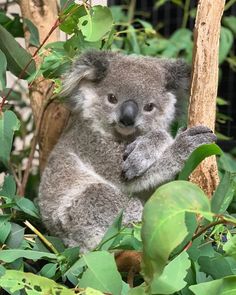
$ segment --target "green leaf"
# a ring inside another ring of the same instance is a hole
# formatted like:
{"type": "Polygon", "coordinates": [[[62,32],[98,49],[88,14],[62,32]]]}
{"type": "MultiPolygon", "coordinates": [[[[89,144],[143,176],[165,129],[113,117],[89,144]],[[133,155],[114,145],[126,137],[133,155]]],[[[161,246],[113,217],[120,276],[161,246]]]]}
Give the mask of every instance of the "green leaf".
{"type": "Polygon", "coordinates": [[[40,272],[40,275],[48,278],[52,278],[55,274],[57,269],[57,264],[53,263],[49,263],[45,265],[44,265],[40,272]]]}
{"type": "Polygon", "coordinates": [[[186,162],[182,170],[179,174],[178,179],[181,180],[187,180],[192,171],[207,157],[214,155],[220,155],[223,153],[219,146],[215,144],[205,144],[198,147],[198,148],[194,150],[186,162]]]}
{"type": "Polygon", "coordinates": [[[113,24],[113,20],[111,12],[109,8],[104,6],[98,5],[96,5],[91,8],[87,15],[83,16],[79,18],[79,27],[82,33],[85,37],[85,40],[91,42],[95,42],[99,40],[107,33],[111,30],[113,24]]]}
{"type": "Polygon", "coordinates": [[[236,172],[236,162],[232,155],[226,153],[222,153],[224,154],[219,158],[218,163],[219,168],[223,170],[228,171],[233,173],[236,172]]]}
{"type": "Polygon", "coordinates": [[[56,260],[57,258],[57,256],[55,254],[43,252],[28,250],[14,249],[10,249],[12,250],[4,250],[0,251],[0,260],[4,261],[5,262],[10,263],[14,261],[19,258],[25,258],[35,260],[43,259],[50,260],[56,260]]]}
{"type": "Polygon", "coordinates": [[[179,52],[184,50],[187,51],[192,51],[193,44],[192,39],[192,31],[189,31],[191,30],[185,28],[181,28],[174,32],[172,36],[169,39],[169,44],[165,50],[163,51],[162,55],[169,58],[173,57],[177,57],[179,52]]]}
{"type": "Polygon", "coordinates": [[[9,198],[12,199],[14,198],[16,190],[16,184],[14,180],[14,177],[10,175],[8,175],[4,177],[4,182],[2,187],[0,191],[0,196],[4,196],[9,198]]]}
{"type": "Polygon", "coordinates": [[[34,45],[32,46],[38,47],[40,46],[39,33],[37,28],[33,23],[32,21],[28,19],[24,19],[24,21],[30,33],[29,44],[34,45]]]}
{"type": "Polygon", "coordinates": [[[39,211],[38,210],[32,201],[28,199],[23,197],[18,197],[18,195],[15,199],[16,204],[19,208],[19,209],[33,217],[38,218],[40,217],[39,211]]]}
{"type": "Polygon", "coordinates": [[[7,60],[8,69],[15,75],[17,76],[21,75],[21,78],[24,79],[31,75],[36,71],[36,67],[35,62],[32,58],[32,56],[22,47],[20,45],[15,39],[5,28],[0,25],[0,48],[5,55],[7,60]],[[25,68],[27,64],[28,65],[29,63],[29,65],[26,70],[25,68]],[[21,73],[24,69],[24,74],[21,74],[21,73]]]}
{"type": "MultiPolygon", "coordinates": [[[[12,146],[14,131],[19,130],[20,124],[20,123],[15,114],[11,111],[7,111],[1,114],[0,115],[0,161],[1,161],[6,165],[8,163],[12,146]]],[[[1,40],[0,43],[1,45],[1,40]]]]}
{"type": "Polygon", "coordinates": [[[236,259],[236,235],[235,235],[233,236],[232,236],[230,240],[229,240],[224,244],[223,249],[225,251],[225,255],[227,256],[234,257],[232,258],[236,259]]]}
{"type": "Polygon", "coordinates": [[[18,248],[22,242],[23,241],[25,228],[15,223],[11,223],[11,230],[9,235],[5,243],[6,243],[9,248],[18,248]]]}
{"type": "Polygon", "coordinates": [[[108,250],[114,241],[115,238],[119,233],[121,229],[123,215],[123,211],[121,211],[117,217],[115,219],[110,227],[109,227],[104,236],[102,239],[102,240],[98,246],[98,249],[101,250],[108,250]]]}
{"type": "Polygon", "coordinates": [[[211,200],[211,204],[212,212],[219,214],[225,213],[233,198],[236,190],[236,175],[226,171],[223,176],[211,200]]]}
{"type": "Polygon", "coordinates": [[[2,91],[6,86],[6,74],[7,64],[7,60],[4,53],[3,53],[1,49],[0,50],[0,66],[1,64],[0,71],[0,91],[2,91]]]}
{"type": "Polygon", "coordinates": [[[220,41],[219,56],[219,64],[220,64],[225,60],[231,49],[233,45],[234,39],[232,32],[227,28],[223,27],[221,27],[220,41]]]}
{"type": "MultiPolygon", "coordinates": [[[[11,229],[11,223],[9,222],[1,222],[0,225],[0,242],[3,244],[7,238],[10,233],[11,229]]],[[[3,252],[2,250],[0,253],[3,252]]]]}
{"type": "Polygon", "coordinates": [[[84,260],[88,268],[83,274],[79,284],[81,288],[90,287],[99,290],[103,292],[112,294],[117,295],[121,295],[122,285],[122,280],[120,275],[117,269],[113,254],[103,251],[98,251],[96,252],[91,252],[83,256],[83,260],[84,260]]]}
{"type": "Polygon", "coordinates": [[[236,16],[227,16],[229,17],[224,17],[222,21],[224,26],[228,28],[232,31],[235,36],[236,36],[236,16]]]}
{"type": "Polygon", "coordinates": [[[24,290],[26,294],[31,295],[53,294],[68,295],[75,295],[74,290],[67,289],[67,288],[47,278],[42,277],[31,273],[27,273],[19,271],[13,270],[6,270],[4,275],[0,277],[0,285],[3,289],[8,290],[13,293],[19,290],[23,291],[24,290]]]}
{"type": "Polygon", "coordinates": [[[179,255],[173,260],[165,267],[161,276],[154,276],[153,280],[151,284],[151,290],[152,294],[171,294],[176,292],[184,288],[187,284],[187,282],[183,280],[185,278],[187,274],[187,270],[189,269],[191,265],[187,252],[183,252],[179,255]]]}
{"type": "Polygon", "coordinates": [[[80,5],[73,3],[69,5],[68,5],[66,9],[62,11],[62,12],[60,15],[61,22],[60,26],[59,26],[62,31],[68,34],[71,34],[78,31],[78,23],[79,19],[87,14],[85,9],[84,5],[80,5]]]}
{"type": "Polygon", "coordinates": [[[143,271],[145,279],[149,281],[153,278],[153,274],[160,275],[168,261],[170,255],[174,249],[182,243],[189,233],[188,228],[185,221],[186,213],[195,215],[196,214],[202,215],[211,220],[210,204],[208,199],[201,189],[197,186],[187,181],[173,181],[158,188],[151,198],[147,202],[144,207],[143,216],[142,236],[143,244],[143,271]]]}
{"type": "MultiPolygon", "coordinates": [[[[51,236],[44,235],[47,240],[56,248],[59,253],[65,251],[65,247],[63,243],[59,238],[51,236]]],[[[37,236],[35,240],[35,246],[34,244],[33,250],[39,251],[42,252],[49,252],[48,248],[45,245],[37,236]]]]}
{"type": "Polygon", "coordinates": [[[195,285],[190,286],[189,289],[196,295],[208,295],[212,294],[217,295],[235,295],[236,293],[236,276],[230,276],[220,279],[195,285]]]}
{"type": "Polygon", "coordinates": [[[234,275],[236,274],[236,267],[235,260],[231,257],[225,257],[221,255],[216,253],[214,257],[203,256],[199,257],[198,262],[200,266],[200,270],[208,275],[210,275],[213,279],[217,279],[225,277],[225,276],[234,275]]]}
{"type": "Polygon", "coordinates": [[[132,48],[133,53],[138,54],[140,54],[141,53],[139,44],[137,38],[136,31],[132,25],[129,25],[128,28],[128,32],[127,37],[132,48]]]}

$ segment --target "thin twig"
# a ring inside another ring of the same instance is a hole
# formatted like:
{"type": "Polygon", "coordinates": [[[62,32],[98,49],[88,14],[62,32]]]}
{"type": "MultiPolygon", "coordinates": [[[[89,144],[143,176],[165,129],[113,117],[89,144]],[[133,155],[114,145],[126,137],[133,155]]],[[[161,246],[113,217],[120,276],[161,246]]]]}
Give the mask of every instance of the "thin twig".
{"type": "Polygon", "coordinates": [[[43,242],[51,251],[57,255],[59,255],[59,252],[57,250],[49,240],[44,237],[42,233],[35,228],[30,222],[26,220],[24,223],[27,227],[31,229],[43,242]]]}
{"type": "Polygon", "coordinates": [[[9,163],[9,167],[16,183],[18,188],[21,186],[21,182],[19,177],[17,175],[13,166],[11,162],[9,163]]]}
{"type": "Polygon", "coordinates": [[[34,133],[33,140],[32,138],[31,144],[31,148],[29,156],[26,167],[20,187],[18,189],[18,193],[20,196],[24,196],[25,192],[26,185],[29,177],[30,171],[34,157],[35,152],[38,141],[38,138],[40,131],[43,119],[44,114],[49,104],[52,100],[53,87],[54,85],[52,82],[51,85],[49,89],[48,88],[48,93],[47,97],[42,105],[40,109],[39,115],[34,133]]]}
{"type": "Polygon", "coordinates": [[[214,222],[210,223],[201,229],[195,234],[194,235],[192,239],[192,241],[199,237],[200,236],[204,233],[209,229],[212,227],[213,227],[220,224],[231,224],[236,225],[233,221],[231,222],[226,220],[222,217],[221,216],[220,220],[218,220],[214,222]]]}

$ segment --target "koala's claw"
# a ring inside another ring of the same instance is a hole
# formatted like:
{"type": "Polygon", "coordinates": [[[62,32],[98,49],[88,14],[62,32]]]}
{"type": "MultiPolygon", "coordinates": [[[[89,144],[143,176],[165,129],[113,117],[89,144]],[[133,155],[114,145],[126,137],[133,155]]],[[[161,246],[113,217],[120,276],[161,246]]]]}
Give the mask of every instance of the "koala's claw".
{"type": "Polygon", "coordinates": [[[147,152],[147,150],[146,145],[142,143],[140,138],[140,140],[135,141],[128,145],[124,153],[123,158],[124,161],[122,169],[122,174],[124,179],[127,180],[131,180],[136,177],[138,177],[145,173],[153,164],[155,161],[154,156],[147,152]]]}
{"type": "Polygon", "coordinates": [[[201,125],[193,127],[192,127],[188,129],[185,131],[184,132],[188,133],[189,136],[194,136],[200,134],[209,133],[213,133],[213,131],[209,128],[205,126],[201,125]]]}
{"type": "Polygon", "coordinates": [[[207,127],[203,126],[195,126],[184,131],[177,136],[176,140],[177,146],[176,148],[179,152],[187,157],[190,153],[194,151],[195,149],[203,144],[208,144],[216,141],[217,139],[216,135],[214,134],[212,130],[207,127]]]}

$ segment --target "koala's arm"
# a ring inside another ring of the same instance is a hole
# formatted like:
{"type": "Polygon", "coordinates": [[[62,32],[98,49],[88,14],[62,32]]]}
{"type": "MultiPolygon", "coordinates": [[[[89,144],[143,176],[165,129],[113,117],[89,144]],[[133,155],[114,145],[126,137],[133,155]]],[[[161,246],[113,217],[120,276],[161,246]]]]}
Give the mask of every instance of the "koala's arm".
{"type": "Polygon", "coordinates": [[[186,131],[179,133],[174,140],[171,140],[166,133],[158,132],[151,135],[154,137],[160,138],[160,133],[165,139],[161,141],[155,140],[148,141],[145,136],[140,138],[127,147],[125,154],[125,160],[123,166],[123,173],[127,182],[128,191],[129,190],[134,193],[153,189],[166,182],[173,180],[183,167],[185,162],[192,152],[200,145],[210,143],[215,141],[216,137],[209,128],[202,126],[197,126],[186,130],[186,131]]]}

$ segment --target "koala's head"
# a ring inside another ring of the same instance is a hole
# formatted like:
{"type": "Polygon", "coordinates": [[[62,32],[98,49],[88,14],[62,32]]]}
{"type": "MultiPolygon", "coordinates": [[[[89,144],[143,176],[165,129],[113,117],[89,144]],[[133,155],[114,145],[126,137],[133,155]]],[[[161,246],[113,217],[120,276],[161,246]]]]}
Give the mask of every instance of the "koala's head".
{"type": "Polygon", "coordinates": [[[126,56],[118,53],[99,51],[89,51],[79,57],[74,63],[70,72],[65,76],[64,83],[64,89],[62,94],[66,99],[66,103],[72,111],[92,125],[93,129],[107,135],[111,134],[125,137],[136,134],[140,135],[152,130],[159,129],[168,129],[169,126],[175,115],[177,95],[182,92],[188,89],[190,71],[188,66],[181,60],[172,60],[138,56],[126,56]]]}

